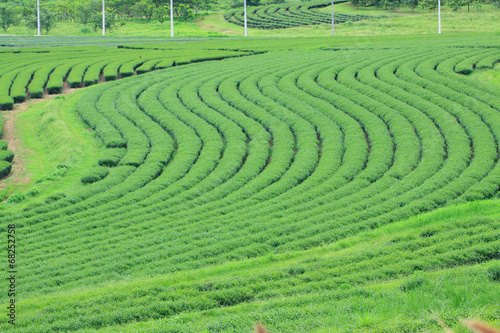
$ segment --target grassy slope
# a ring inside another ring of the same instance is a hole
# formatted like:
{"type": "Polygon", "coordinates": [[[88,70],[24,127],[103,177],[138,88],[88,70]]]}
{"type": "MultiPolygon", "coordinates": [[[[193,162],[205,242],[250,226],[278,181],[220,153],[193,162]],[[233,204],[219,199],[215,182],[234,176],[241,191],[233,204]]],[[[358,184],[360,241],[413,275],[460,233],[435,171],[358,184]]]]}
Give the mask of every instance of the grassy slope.
{"type": "MultiPolygon", "coordinates": [[[[441,330],[431,313],[438,315],[450,326],[461,332],[459,319],[465,317],[498,318],[497,310],[494,305],[500,297],[500,283],[489,280],[486,272],[488,267],[499,264],[494,261],[484,264],[447,269],[419,274],[409,278],[358,286],[346,286],[338,290],[296,295],[246,303],[242,303],[237,306],[186,313],[152,321],[105,328],[107,332],[193,332],[218,331],[216,327],[224,331],[250,331],[254,321],[261,321],[277,332],[288,332],[305,329],[309,332],[378,332],[397,331],[426,331],[437,332],[441,330]],[[406,292],[401,289],[403,284],[413,286],[406,292]]],[[[123,282],[105,282],[98,286],[88,286],[51,294],[20,300],[20,316],[32,316],[50,307],[52,311],[62,311],[66,308],[72,308],[87,300],[133,299],[144,290],[153,290],[157,287],[170,289],[183,288],[187,285],[207,285],[238,278],[242,276],[251,277],[259,274],[285,270],[294,265],[311,260],[327,260],[362,252],[375,247],[382,247],[392,239],[421,233],[430,227],[454,221],[482,217],[500,220],[500,199],[476,202],[443,208],[374,230],[362,233],[333,244],[305,251],[290,252],[241,261],[195,270],[185,271],[152,278],[144,278],[123,282]]],[[[82,330],[81,332],[94,332],[94,330],[82,330]]]]}
{"type": "Polygon", "coordinates": [[[8,195],[19,192],[18,196],[33,196],[43,193],[42,197],[46,197],[65,188],[69,184],[73,185],[83,172],[95,162],[99,151],[98,147],[102,145],[98,140],[94,139],[92,134],[86,130],[83,124],[77,117],[75,111],[75,105],[83,92],[76,92],[70,95],[60,96],[44,102],[31,104],[28,109],[19,115],[15,123],[25,148],[16,152],[16,154],[22,154],[25,161],[26,173],[31,181],[15,184],[9,184],[9,177],[5,181],[8,185],[8,190],[2,195],[8,195]]]}
{"type": "Polygon", "coordinates": [[[493,70],[483,71],[477,71],[472,74],[472,77],[483,82],[491,84],[499,88],[500,90],[500,63],[498,64],[497,64],[493,70]]]}
{"type": "MultiPolygon", "coordinates": [[[[408,331],[420,330],[440,331],[439,327],[429,313],[434,311],[459,333],[458,318],[476,315],[484,319],[498,318],[498,310],[489,306],[500,298],[500,283],[488,281],[485,272],[490,263],[471,267],[463,267],[427,273],[423,278],[424,283],[410,292],[403,292],[400,287],[405,280],[396,279],[388,283],[375,283],[362,287],[346,286],[346,296],[339,300],[335,294],[297,295],[264,302],[244,303],[234,307],[199,312],[187,313],[155,321],[119,326],[105,331],[126,332],[176,331],[182,329],[195,332],[224,330],[249,331],[254,321],[260,320],[278,332],[301,330],[312,332],[350,331],[377,332],[389,331],[395,327],[408,331]],[[242,324],[234,329],[226,325],[235,318],[242,324]],[[370,293],[370,298],[360,298],[359,293],[370,293]],[[310,302],[311,296],[315,300],[314,307],[310,302]]],[[[429,226],[479,216],[485,216],[496,220],[500,219],[500,200],[492,200],[445,208],[346,239],[341,242],[303,252],[294,252],[254,259],[154,278],[143,278],[128,282],[108,282],[98,286],[84,287],[60,293],[21,300],[19,316],[71,306],[91,294],[103,298],[115,293],[130,298],[135,297],[133,293],[148,287],[168,285],[174,287],[187,281],[196,284],[211,283],[214,275],[219,279],[285,269],[294,264],[312,258],[329,258],[362,251],[387,241],[391,237],[417,234],[429,226]]],[[[94,161],[97,155],[96,142],[74,115],[73,109],[80,93],[63,97],[32,106],[30,110],[20,116],[19,124],[24,142],[37,153],[26,157],[34,179],[39,179],[62,163],[71,167],[65,177],[46,183],[45,194],[57,192],[79,177],[85,166],[94,161]]],[[[494,71],[487,71],[473,74],[479,79],[496,84],[500,83],[499,67],[494,71]]]]}
{"type": "MultiPolygon", "coordinates": [[[[107,31],[107,35],[116,37],[121,36],[125,37],[140,36],[163,37],[170,37],[170,23],[167,21],[162,24],[156,21],[148,22],[144,20],[118,20],[115,28],[107,31]]],[[[54,28],[47,33],[43,30],[42,35],[61,36],[102,36],[102,30],[94,31],[90,25],[86,26],[71,22],[58,22],[54,28]]],[[[196,24],[189,22],[175,22],[174,30],[176,37],[207,37],[221,35],[216,32],[209,32],[201,30],[196,24]]],[[[17,35],[36,35],[36,30],[30,29],[24,26],[12,26],[5,33],[2,29],[0,34],[17,35]]]]}
{"type": "MultiPolygon", "coordinates": [[[[402,34],[432,34],[437,33],[437,13],[433,13],[426,10],[416,9],[414,14],[409,8],[402,8],[396,11],[390,11],[374,8],[361,8],[357,10],[350,4],[335,5],[335,12],[347,14],[380,15],[391,16],[385,19],[365,20],[336,25],[335,32],[337,36],[387,35],[402,34]]],[[[454,12],[445,7],[442,11],[442,33],[471,32],[500,32],[500,20],[498,20],[500,9],[490,5],[483,5],[481,11],[472,11],[468,13],[462,9],[458,12],[454,12]]],[[[248,35],[252,37],[318,37],[331,35],[331,26],[326,24],[283,29],[268,30],[248,29],[248,35]]],[[[242,35],[243,28],[225,21],[222,14],[216,13],[195,21],[202,30],[217,32],[230,35],[242,35]]],[[[322,11],[331,13],[331,7],[324,7],[322,11]]]]}

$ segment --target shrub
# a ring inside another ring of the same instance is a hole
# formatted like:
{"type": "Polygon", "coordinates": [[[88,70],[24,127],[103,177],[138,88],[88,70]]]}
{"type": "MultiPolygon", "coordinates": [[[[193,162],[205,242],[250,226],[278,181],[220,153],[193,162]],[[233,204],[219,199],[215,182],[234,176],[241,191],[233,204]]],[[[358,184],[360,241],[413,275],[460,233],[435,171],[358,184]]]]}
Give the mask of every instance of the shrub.
{"type": "MultiPolygon", "coordinates": [[[[7,202],[12,203],[17,203],[21,202],[25,200],[25,198],[24,194],[20,193],[17,193],[11,196],[7,199],[7,202]]],[[[1,161],[0,164],[2,163],[1,161]]]]}
{"type": "Polygon", "coordinates": [[[420,271],[417,271],[411,276],[405,279],[402,283],[400,287],[402,291],[406,292],[417,289],[422,286],[428,283],[428,279],[424,273],[420,271]]]}
{"type": "Polygon", "coordinates": [[[0,140],[0,150],[6,150],[8,146],[8,142],[4,140],[0,140]]]}
{"type": "Polygon", "coordinates": [[[5,161],[0,161],[0,178],[3,178],[7,176],[11,171],[12,163],[5,161]]]}
{"type": "Polygon", "coordinates": [[[487,277],[491,280],[494,281],[500,282],[500,265],[494,265],[496,266],[489,267],[486,272],[487,277]]]}
{"type": "Polygon", "coordinates": [[[113,167],[116,166],[123,157],[127,151],[125,148],[115,148],[111,149],[105,149],[98,160],[98,164],[101,166],[113,167]]]}
{"type": "Polygon", "coordinates": [[[12,151],[8,150],[0,150],[0,159],[1,161],[5,161],[12,162],[12,161],[14,157],[14,153],[12,151]]]}
{"type": "Polygon", "coordinates": [[[14,105],[14,100],[9,96],[0,96],[0,110],[12,110],[14,105]]]}
{"type": "Polygon", "coordinates": [[[81,178],[81,182],[85,184],[88,184],[93,183],[99,181],[103,179],[109,174],[109,170],[105,167],[98,166],[100,167],[95,167],[88,170],[86,174],[81,178]]]}
{"type": "Polygon", "coordinates": [[[56,193],[49,196],[45,199],[45,203],[48,204],[52,203],[53,202],[57,201],[67,196],[63,193],[56,193]]]}

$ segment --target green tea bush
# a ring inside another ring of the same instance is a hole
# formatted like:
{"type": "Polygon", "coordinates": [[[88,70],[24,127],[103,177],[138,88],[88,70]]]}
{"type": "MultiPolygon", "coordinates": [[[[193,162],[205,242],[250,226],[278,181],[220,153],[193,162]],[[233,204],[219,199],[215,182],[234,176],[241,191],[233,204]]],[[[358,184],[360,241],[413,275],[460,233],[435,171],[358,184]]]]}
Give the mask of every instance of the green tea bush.
{"type": "Polygon", "coordinates": [[[13,164],[9,162],[4,160],[0,160],[0,178],[3,178],[9,175],[11,171],[12,165],[13,164]]]}
{"type": "Polygon", "coordinates": [[[489,267],[486,272],[487,277],[492,281],[500,281],[500,266],[498,265],[490,267],[489,267]]]}
{"type": "Polygon", "coordinates": [[[404,292],[412,291],[417,289],[429,283],[428,279],[424,273],[420,271],[418,271],[414,273],[414,274],[407,278],[402,283],[400,287],[400,289],[404,292]]]}
{"type": "MultiPolygon", "coordinates": [[[[263,303],[254,316],[271,316],[278,304],[297,326],[311,299],[350,313],[383,297],[409,297],[403,293],[425,293],[439,270],[470,272],[468,267],[498,261],[500,221],[487,217],[456,219],[462,209],[473,209],[472,203],[431,217],[405,222],[409,217],[473,198],[489,198],[498,194],[500,171],[497,148],[500,136],[499,101],[494,89],[456,72],[458,63],[472,67],[495,52],[483,38],[452,48],[446,40],[418,43],[371,45],[348,49],[278,52],[197,64],[189,53],[161,59],[145,48],[119,49],[134,53],[134,58],[112,59],[102,69],[104,75],[115,75],[121,70],[151,69],[151,73],[88,88],[75,106],[79,116],[105,145],[97,168],[88,171],[89,183],[24,211],[0,212],[3,220],[23,224],[24,243],[31,255],[23,257],[22,268],[31,273],[22,280],[25,296],[38,301],[38,295],[57,292],[62,302],[40,302],[40,312],[27,312],[25,331],[48,324],[49,330],[104,329],[117,325],[148,325],[154,321],[182,320],[201,311],[230,311],[263,303]],[[97,284],[103,288],[95,293],[80,289],[76,300],[68,290],[97,284]],[[189,64],[156,70],[175,61],[189,64]],[[378,290],[377,283],[384,283],[392,292],[378,290]],[[198,274],[198,268],[221,274],[198,274]]],[[[408,321],[395,319],[403,331],[419,328],[420,318],[408,321]]],[[[251,319],[243,319],[240,325],[233,318],[220,327],[242,327],[251,319]]],[[[86,65],[99,68],[106,60],[95,58],[86,65]]],[[[359,320],[368,326],[374,320],[368,316],[359,320]]],[[[208,59],[216,54],[208,52],[196,59],[208,59]]],[[[486,269],[471,267],[485,276],[486,269]]],[[[289,14],[279,10],[265,15],[289,14]]]]}
{"type": "MultiPolygon", "coordinates": [[[[331,5],[331,2],[318,1],[314,2],[306,2],[290,4],[284,4],[254,7],[250,7],[247,16],[247,25],[252,28],[267,29],[278,29],[294,27],[304,25],[331,23],[331,14],[316,11],[315,8],[323,8],[331,5]]],[[[373,16],[340,14],[336,13],[334,20],[337,23],[358,21],[363,19],[384,18],[373,16]]],[[[242,26],[244,25],[244,13],[239,9],[226,12],[223,17],[229,22],[242,26]]],[[[348,1],[342,0],[336,0],[335,4],[343,3],[348,1]]]]}
{"type": "Polygon", "coordinates": [[[12,161],[14,157],[14,153],[12,151],[8,150],[0,150],[0,161],[5,161],[12,162],[12,161]]]}
{"type": "Polygon", "coordinates": [[[81,182],[85,184],[90,184],[101,180],[105,178],[109,173],[109,172],[108,168],[104,167],[96,167],[89,169],[81,178],[81,182]]]}
{"type": "Polygon", "coordinates": [[[102,152],[101,155],[98,160],[98,164],[102,166],[112,167],[116,166],[123,157],[126,154],[127,150],[123,148],[114,148],[112,149],[107,149],[102,152]]]}
{"type": "Polygon", "coordinates": [[[8,96],[0,96],[0,110],[12,110],[14,105],[14,101],[12,97],[8,96]]]}

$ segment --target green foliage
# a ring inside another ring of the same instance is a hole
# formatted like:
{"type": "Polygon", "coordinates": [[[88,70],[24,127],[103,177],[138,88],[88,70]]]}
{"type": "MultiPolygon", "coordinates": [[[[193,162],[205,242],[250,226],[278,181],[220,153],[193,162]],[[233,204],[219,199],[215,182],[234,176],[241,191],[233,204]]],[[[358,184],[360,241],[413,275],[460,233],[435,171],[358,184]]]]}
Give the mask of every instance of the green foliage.
{"type": "Polygon", "coordinates": [[[156,8],[155,8],[153,13],[153,17],[157,19],[161,24],[170,16],[170,10],[169,6],[160,6],[156,8]]]}
{"type": "MultiPolygon", "coordinates": [[[[331,24],[331,14],[316,11],[315,9],[330,6],[332,2],[318,1],[313,2],[281,4],[277,5],[254,7],[249,9],[247,20],[248,20],[248,27],[263,29],[270,29],[289,28],[304,25],[310,25],[327,23],[331,24]]],[[[244,25],[244,15],[242,10],[238,9],[225,13],[224,18],[230,22],[241,26],[244,25]]],[[[359,21],[365,19],[382,18],[373,16],[359,15],[335,14],[335,22],[359,21]]],[[[384,6],[393,8],[399,4],[399,1],[387,1],[384,6]]],[[[337,0],[333,3],[343,3],[347,0],[337,0]]],[[[355,2],[354,5],[360,4],[355,2]]]]}
{"type": "Polygon", "coordinates": [[[436,0],[419,0],[419,3],[423,9],[430,9],[428,10],[433,11],[437,8],[438,4],[438,1],[436,0]]]}
{"type": "Polygon", "coordinates": [[[178,20],[181,16],[184,20],[185,21],[187,21],[194,17],[194,12],[192,8],[188,5],[182,3],[175,7],[174,8],[174,16],[175,14],[178,20]]]}
{"type": "Polygon", "coordinates": [[[100,157],[98,160],[98,164],[102,166],[113,167],[117,165],[118,165],[119,161],[124,157],[126,153],[126,149],[119,148],[115,148],[113,149],[107,149],[102,152],[100,157]]]}
{"type": "Polygon", "coordinates": [[[447,3],[448,6],[454,11],[459,11],[457,10],[465,4],[463,0],[449,0],[447,3]]]}
{"type": "Polygon", "coordinates": [[[12,163],[9,162],[4,160],[0,160],[0,178],[4,178],[8,176],[10,174],[12,166],[12,163]]]}
{"type": "Polygon", "coordinates": [[[8,144],[8,142],[4,140],[0,140],[0,151],[4,151],[7,150],[8,144]]]}
{"type": "MultiPolygon", "coordinates": [[[[57,64],[57,52],[49,53],[58,78],[67,74],[69,83],[94,82],[96,74],[130,76],[83,90],[75,110],[105,148],[93,168],[63,195],[27,207],[38,188],[24,195],[25,203],[15,204],[16,195],[1,213],[2,221],[23,227],[23,245],[28,253],[19,264],[28,273],[23,279],[23,323],[16,331],[192,331],[217,330],[229,332],[248,331],[256,320],[267,321],[279,331],[297,331],[314,322],[314,329],[329,329],[333,323],[342,330],[419,331],[440,329],[425,313],[436,308],[454,319],[476,313],[497,319],[498,284],[486,282],[485,270],[500,258],[498,201],[453,204],[492,197],[499,193],[500,171],[498,152],[500,98],[497,89],[460,74],[465,70],[498,62],[498,36],[481,39],[436,39],[341,47],[285,52],[281,51],[217,61],[204,61],[282,48],[304,47],[305,40],[208,42],[200,49],[185,43],[122,46],[108,55],[104,48],[85,54],[57,64]],[[484,292],[484,283],[494,286],[484,292]]],[[[26,94],[27,79],[50,70],[47,62],[26,65],[1,81],[26,94]]],[[[12,54],[12,63],[26,54],[12,54]]],[[[3,322],[0,331],[11,329],[3,322]]]]}
{"type": "Polygon", "coordinates": [[[94,183],[103,179],[109,174],[109,169],[105,167],[96,167],[89,169],[86,173],[86,174],[81,177],[81,182],[84,184],[89,184],[94,183]]]}
{"type": "Polygon", "coordinates": [[[429,281],[425,273],[421,272],[422,271],[417,271],[412,275],[404,280],[401,284],[400,288],[403,292],[407,292],[415,290],[427,284],[429,284],[429,281]]]}
{"type": "Polygon", "coordinates": [[[148,19],[148,21],[154,16],[155,10],[155,6],[148,1],[146,0],[142,0],[135,3],[137,4],[134,5],[132,10],[134,14],[134,16],[139,17],[144,17],[148,19]]]}
{"type": "Polygon", "coordinates": [[[0,110],[12,110],[13,108],[14,102],[11,96],[0,96],[0,110]]]}
{"type": "Polygon", "coordinates": [[[81,2],[77,3],[75,12],[72,16],[77,19],[78,22],[85,25],[91,22],[92,21],[93,13],[97,12],[101,9],[98,2],[93,2],[89,1],[87,2],[81,2]]]}
{"type": "Polygon", "coordinates": [[[414,11],[414,9],[418,6],[419,2],[419,0],[403,0],[403,2],[402,3],[412,9],[413,13],[414,11]]]}
{"type": "Polygon", "coordinates": [[[0,161],[3,161],[12,162],[12,161],[14,157],[14,153],[12,151],[8,150],[0,150],[0,161]]]}
{"type": "MultiPolygon", "coordinates": [[[[56,24],[56,17],[54,12],[49,9],[45,8],[40,8],[40,29],[45,31],[47,34],[56,24]]],[[[29,6],[22,10],[24,10],[23,16],[24,22],[27,27],[31,29],[37,29],[38,25],[37,14],[36,10],[33,6],[29,6]]]]}
{"type": "Polygon", "coordinates": [[[500,265],[496,265],[496,266],[489,267],[486,272],[487,277],[492,281],[495,281],[500,282],[500,265]]]}
{"type": "Polygon", "coordinates": [[[15,24],[16,20],[16,14],[14,10],[10,7],[0,7],[0,26],[6,33],[10,26],[15,24]]]}
{"type": "MultiPolygon", "coordinates": [[[[106,30],[111,30],[116,27],[115,15],[116,15],[115,11],[107,9],[105,15],[105,26],[106,30]]],[[[94,31],[101,30],[102,30],[102,26],[103,22],[102,23],[103,16],[102,18],[102,13],[93,13],[91,17],[90,22],[93,27],[94,31]]]]}

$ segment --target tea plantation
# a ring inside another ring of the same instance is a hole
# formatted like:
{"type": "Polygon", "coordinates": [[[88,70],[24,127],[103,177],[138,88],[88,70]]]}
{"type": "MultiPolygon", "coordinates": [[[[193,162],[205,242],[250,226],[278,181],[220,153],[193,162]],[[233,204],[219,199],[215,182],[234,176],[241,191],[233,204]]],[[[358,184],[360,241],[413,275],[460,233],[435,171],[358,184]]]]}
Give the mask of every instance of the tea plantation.
{"type": "MultiPolygon", "coordinates": [[[[247,23],[249,28],[270,29],[280,29],[294,27],[304,25],[310,25],[326,23],[331,24],[332,19],[331,14],[315,11],[315,8],[323,8],[331,5],[331,2],[326,1],[314,1],[316,2],[289,3],[277,5],[261,6],[250,7],[247,14],[247,23]]],[[[340,23],[350,21],[358,21],[364,19],[372,19],[383,18],[378,16],[339,14],[335,14],[334,23],[340,23]]],[[[242,26],[244,25],[244,12],[240,9],[236,9],[228,12],[224,14],[224,18],[229,22],[242,26]]],[[[333,4],[345,3],[347,0],[337,0],[333,4]]]]}
{"type": "MultiPolygon", "coordinates": [[[[433,314],[458,331],[460,318],[472,317],[500,324],[500,94],[498,87],[472,78],[471,73],[490,70],[500,61],[500,36],[469,38],[423,38],[416,41],[368,43],[355,46],[334,44],[331,40],[239,40],[123,45],[119,47],[78,47],[2,50],[0,86],[4,110],[21,101],[59,93],[68,87],[84,87],[73,111],[93,134],[101,154],[78,180],[56,194],[15,195],[2,203],[0,232],[6,235],[8,224],[16,224],[18,286],[16,326],[0,321],[1,332],[250,332],[257,320],[274,332],[442,332],[433,314]]],[[[9,301],[5,292],[0,298],[3,309],[9,301]]]]}

